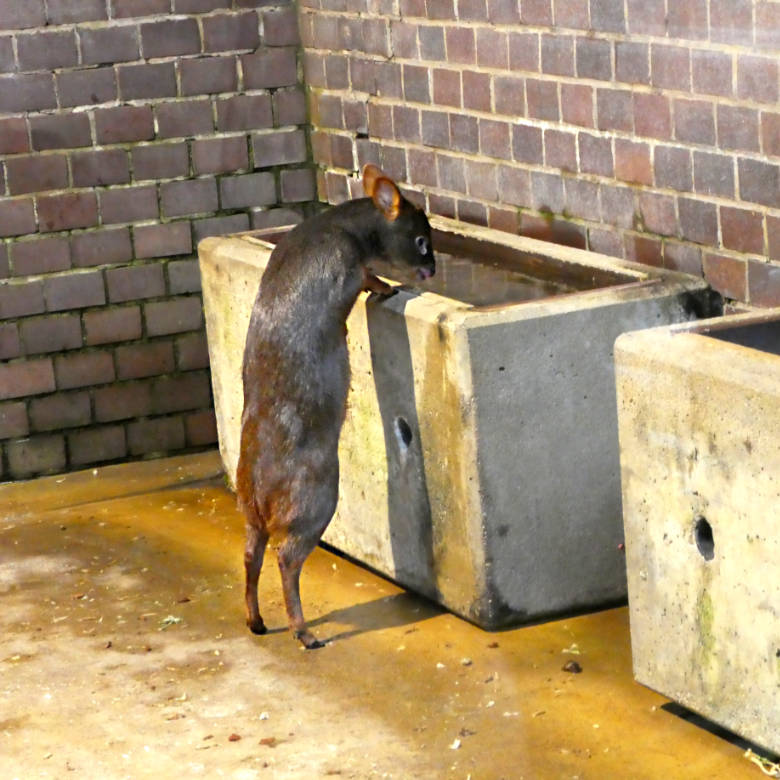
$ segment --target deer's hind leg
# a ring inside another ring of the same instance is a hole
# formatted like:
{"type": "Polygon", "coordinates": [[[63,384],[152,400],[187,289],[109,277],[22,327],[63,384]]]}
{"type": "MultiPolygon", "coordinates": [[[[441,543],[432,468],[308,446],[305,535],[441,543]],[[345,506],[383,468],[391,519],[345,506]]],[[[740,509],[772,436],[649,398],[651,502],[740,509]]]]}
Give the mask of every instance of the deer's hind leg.
{"type": "Polygon", "coordinates": [[[245,568],[245,592],[246,622],[251,631],[256,634],[265,634],[267,629],[259,611],[258,596],[258,581],[269,536],[267,531],[258,525],[248,521],[246,525],[246,537],[244,558],[245,568]]]}

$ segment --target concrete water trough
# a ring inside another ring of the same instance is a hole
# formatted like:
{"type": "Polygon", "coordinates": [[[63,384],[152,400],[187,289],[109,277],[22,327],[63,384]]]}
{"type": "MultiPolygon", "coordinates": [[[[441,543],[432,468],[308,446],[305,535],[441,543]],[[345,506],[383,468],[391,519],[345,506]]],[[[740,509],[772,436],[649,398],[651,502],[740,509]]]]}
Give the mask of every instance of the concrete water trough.
{"type": "Polygon", "coordinates": [[[631,634],[635,679],[772,751],[780,753],[780,308],[757,314],[746,314],[622,335],[615,350],[631,634]]]}
{"type": "MultiPolygon", "coordinates": [[[[615,602],[626,595],[612,349],[616,337],[624,332],[718,313],[719,302],[701,279],[435,217],[431,220],[438,267],[435,279],[382,301],[361,296],[348,321],[352,387],[340,448],[341,476],[339,507],[324,539],[340,550],[487,629],[615,602]]],[[[242,402],[241,359],[250,310],[269,254],[282,232],[268,232],[203,240],[199,249],[221,452],[229,478],[236,470],[242,402]]]]}

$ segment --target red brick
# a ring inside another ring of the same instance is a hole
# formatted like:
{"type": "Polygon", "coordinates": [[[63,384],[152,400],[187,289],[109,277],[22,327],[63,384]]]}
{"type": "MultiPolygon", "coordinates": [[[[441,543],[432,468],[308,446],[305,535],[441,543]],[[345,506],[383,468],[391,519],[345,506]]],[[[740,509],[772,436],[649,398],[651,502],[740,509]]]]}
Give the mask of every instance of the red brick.
{"type": "Polygon", "coordinates": [[[162,265],[155,263],[110,269],[105,272],[109,302],[118,303],[161,296],[165,295],[165,284],[162,265]]]}
{"type": "Polygon", "coordinates": [[[199,53],[201,49],[200,35],[197,22],[194,18],[181,18],[179,19],[169,19],[140,24],[140,31],[143,57],[147,59],[199,53]]]}
{"type": "Polygon", "coordinates": [[[644,229],[649,232],[661,235],[672,236],[677,234],[677,221],[674,197],[650,192],[639,192],[639,209],[644,229]]]}
{"type": "Polygon", "coordinates": [[[649,144],[635,142],[619,138],[615,142],[615,176],[622,181],[648,185],[653,183],[653,169],[649,144]]]}
{"type": "Polygon", "coordinates": [[[22,4],[16,0],[6,0],[0,4],[0,29],[19,29],[42,26],[46,23],[46,18],[43,0],[26,0],[22,4]]]}
{"type": "Polygon", "coordinates": [[[148,63],[136,65],[127,65],[119,66],[118,70],[119,92],[122,100],[169,97],[175,96],[177,91],[176,83],[175,68],[172,62],[148,63]]]}
{"type": "Polygon", "coordinates": [[[554,0],[554,21],[556,27],[571,28],[585,30],[589,29],[588,0],[554,0]]]}
{"type": "Polygon", "coordinates": [[[442,27],[425,25],[419,28],[418,33],[420,44],[420,54],[422,59],[434,61],[444,61],[446,57],[445,53],[444,38],[444,31],[442,27]]]}
{"type": "Polygon", "coordinates": [[[778,64],[776,58],[744,55],[740,55],[737,64],[737,94],[740,99],[776,105],[780,96],[778,85],[778,64]]]}
{"type": "Polygon", "coordinates": [[[34,476],[61,472],[66,466],[65,443],[63,436],[41,436],[7,443],[7,451],[10,474],[13,479],[19,479],[34,476]]]}
{"type": "Polygon", "coordinates": [[[515,25],[519,23],[520,18],[518,5],[515,0],[487,0],[488,14],[488,20],[494,24],[500,24],[515,25]]]}
{"type": "Polygon", "coordinates": [[[395,105],[393,108],[393,118],[394,136],[396,140],[413,143],[420,143],[420,121],[419,110],[413,107],[402,105],[395,105]]]}
{"type": "Polygon", "coordinates": [[[138,30],[135,25],[113,25],[104,27],[79,27],[79,34],[82,56],[82,64],[87,65],[110,64],[120,62],[137,60],[139,56],[138,30]]]}
{"type": "Polygon", "coordinates": [[[114,363],[111,353],[106,351],[90,351],[56,356],[54,365],[57,388],[64,389],[93,386],[110,382],[115,379],[114,363]]]}
{"type": "Polygon", "coordinates": [[[0,439],[6,439],[26,436],[29,432],[29,426],[25,404],[21,402],[12,402],[8,403],[0,404],[0,439]]]}
{"type": "Polygon", "coordinates": [[[564,207],[564,199],[563,182],[560,176],[549,173],[533,172],[530,175],[533,208],[548,214],[560,214],[564,207]]]}
{"type": "Polygon", "coordinates": [[[96,138],[98,143],[102,144],[131,142],[148,140],[154,137],[154,126],[151,106],[119,106],[112,108],[100,109],[95,111],[96,138]]]}
{"type": "Polygon", "coordinates": [[[592,251],[610,256],[623,258],[624,253],[621,235],[615,231],[593,228],[588,229],[588,248],[592,251]]]}
{"type": "Polygon", "coordinates": [[[760,204],[773,208],[780,208],[780,162],[765,162],[761,160],[738,159],[739,183],[739,193],[742,200],[760,204]]]}
{"type": "Polygon", "coordinates": [[[755,31],[756,45],[760,48],[764,48],[772,50],[780,49],[780,8],[777,3],[763,0],[756,5],[756,20],[755,31]]]}
{"type": "Polygon", "coordinates": [[[595,30],[610,32],[622,33],[626,31],[626,23],[623,0],[590,0],[590,9],[591,27],[595,30]]]}
{"type": "Polygon", "coordinates": [[[181,417],[166,417],[149,420],[143,420],[131,423],[128,427],[128,447],[131,455],[163,454],[183,448],[185,444],[184,424],[181,417]]]}
{"type": "Polygon", "coordinates": [[[246,89],[260,89],[295,85],[297,81],[297,68],[296,49],[292,47],[280,47],[276,48],[261,48],[256,53],[242,56],[241,61],[244,74],[244,84],[246,89]]]}
{"type": "Polygon", "coordinates": [[[48,0],[47,7],[49,24],[68,24],[76,22],[102,20],[107,19],[106,3],[102,0],[48,0]]]}
{"type": "Polygon", "coordinates": [[[646,43],[626,42],[617,42],[615,46],[615,56],[616,80],[627,83],[638,84],[648,84],[650,79],[649,62],[649,49],[646,43]]]}
{"type": "Polygon", "coordinates": [[[770,259],[776,260],[780,260],[780,216],[776,217],[768,214],[766,218],[767,224],[768,254],[770,259]]]}
{"type": "Polygon", "coordinates": [[[756,260],[750,260],[747,265],[748,283],[750,301],[753,305],[772,307],[780,306],[780,265],[756,260]]]}
{"type": "Polygon", "coordinates": [[[45,431],[76,427],[88,424],[91,417],[90,398],[87,392],[72,392],[70,393],[60,393],[43,398],[30,400],[29,414],[31,426],[34,431],[45,431]]]}
{"type": "Polygon", "coordinates": [[[656,146],[654,158],[655,182],[657,186],[671,188],[683,192],[691,192],[693,185],[691,155],[688,149],[678,147],[656,146]]]}
{"type": "Polygon", "coordinates": [[[187,101],[163,103],[157,106],[158,137],[162,138],[191,136],[213,132],[213,120],[211,103],[207,100],[198,100],[196,101],[187,101]]]}
{"type": "Polygon", "coordinates": [[[526,89],[528,108],[528,116],[538,119],[544,119],[552,121],[558,121],[559,117],[557,87],[556,83],[551,81],[542,81],[528,78],[526,82],[526,89]]]}
{"type": "Polygon", "coordinates": [[[398,21],[393,20],[391,23],[391,32],[392,48],[395,56],[407,59],[418,59],[417,34],[417,25],[400,20],[398,21]]]}
{"type": "Polygon", "coordinates": [[[678,199],[678,207],[681,237],[694,242],[711,246],[715,245],[718,239],[718,229],[717,208],[714,204],[690,198],[682,198],[678,199]]]}
{"type": "Polygon", "coordinates": [[[453,70],[435,68],[432,73],[433,83],[433,100],[435,104],[457,107],[461,107],[461,77],[459,71],[453,70]]]}
{"type": "Polygon", "coordinates": [[[529,125],[514,124],[512,128],[513,140],[512,139],[513,151],[513,156],[516,161],[542,165],[543,161],[543,138],[541,128],[529,125]]]}
{"type": "Polygon", "coordinates": [[[82,341],[80,320],[77,315],[64,315],[52,317],[28,318],[23,320],[20,324],[20,336],[22,341],[24,354],[30,355],[39,353],[58,352],[64,350],[77,349],[81,347],[82,341]]]}
{"type": "Polygon", "coordinates": [[[134,179],[139,180],[173,178],[187,175],[189,171],[189,158],[187,146],[185,142],[137,146],[132,149],[132,162],[134,179]]]}
{"type": "MultiPolygon", "coordinates": [[[[263,43],[272,46],[279,46],[296,45],[300,42],[296,12],[294,6],[267,10],[262,13],[263,35],[263,43]]],[[[251,22],[247,19],[246,23],[248,27],[251,22]]],[[[257,44],[252,44],[249,48],[253,48],[257,44]]]]}
{"type": "Polygon", "coordinates": [[[237,62],[235,57],[231,56],[216,57],[191,58],[183,59],[180,63],[181,85],[181,92],[183,96],[237,91],[237,62]]]}
{"type": "Polygon", "coordinates": [[[150,381],[135,381],[99,388],[94,391],[95,419],[99,422],[109,422],[117,420],[148,416],[151,411],[153,403],[150,381]]]}
{"type": "Polygon", "coordinates": [[[712,195],[719,195],[733,199],[735,191],[734,168],[734,160],[730,156],[694,151],[694,185],[696,192],[712,195]]]}
{"type": "Polygon", "coordinates": [[[636,213],[634,191],[628,187],[616,186],[602,186],[600,191],[601,209],[601,218],[603,222],[616,227],[630,229],[634,227],[636,213]]]}
{"type": "Polygon", "coordinates": [[[494,96],[496,113],[511,116],[523,116],[525,112],[525,101],[524,78],[509,76],[494,76],[494,96]]]}
{"type": "Polygon", "coordinates": [[[19,338],[18,328],[16,323],[0,323],[0,360],[6,360],[18,357],[21,353],[21,344],[19,338]]]}
{"type": "Polygon", "coordinates": [[[672,126],[670,100],[665,96],[660,94],[653,94],[633,93],[633,112],[635,132],[637,136],[654,138],[662,140],[669,140],[672,136],[672,126]]]}
{"type": "Polygon", "coordinates": [[[591,220],[597,219],[600,213],[599,198],[599,184],[577,178],[565,178],[564,186],[565,212],[574,217],[591,220]]]}
{"type": "Polygon", "coordinates": [[[448,62],[452,63],[467,64],[471,64],[476,62],[476,46],[473,28],[464,26],[446,28],[445,35],[448,62]]]}
{"type": "Polygon", "coordinates": [[[138,306],[130,306],[86,312],[83,316],[87,345],[96,345],[138,339],[142,336],[140,310],[138,306]]]}
{"type": "Polygon", "coordinates": [[[596,102],[597,106],[597,127],[602,130],[619,130],[625,132],[631,132],[633,125],[633,116],[632,93],[627,90],[620,90],[601,88],[597,90],[596,102]]]}
{"type": "Polygon", "coordinates": [[[122,425],[115,425],[89,429],[68,434],[67,438],[69,455],[71,464],[77,466],[123,459],[127,456],[127,448],[125,430],[122,425]]]}
{"type": "Polygon", "coordinates": [[[673,3],[669,5],[667,24],[669,37],[680,39],[707,40],[707,0],[684,0],[686,1],[673,3]]]}
{"type": "Polygon", "coordinates": [[[43,293],[43,283],[37,280],[12,283],[0,285],[0,319],[9,319],[43,312],[45,308],[43,293]]]}
{"type": "Polygon", "coordinates": [[[106,301],[102,273],[98,271],[87,271],[57,276],[52,276],[44,279],[44,295],[47,306],[47,311],[57,311],[103,305],[106,301]]]}
{"type": "Polygon", "coordinates": [[[581,172],[596,174],[603,176],[610,177],[614,175],[614,164],[611,139],[592,135],[585,133],[578,133],[578,139],[580,166],[581,172]]]}
{"type": "Polygon", "coordinates": [[[117,97],[117,88],[115,75],[112,68],[91,68],[82,70],[71,70],[56,73],[57,88],[61,107],[74,107],[114,101],[117,97]]]}
{"type": "Polygon", "coordinates": [[[670,270],[678,271],[700,277],[703,275],[702,264],[702,253],[699,247],[690,244],[667,241],[664,244],[664,252],[663,263],[664,267],[670,270]]]}
{"type": "Polygon", "coordinates": [[[762,149],[765,155],[770,156],[780,157],[780,113],[771,113],[763,112],[761,118],[761,133],[762,149]]]}
{"type": "MultiPolygon", "coordinates": [[[[753,17],[751,0],[710,0],[710,40],[724,43],[740,44],[750,46],[753,42],[753,17]]],[[[756,19],[759,23],[755,29],[760,29],[760,19],[756,19]]]]}
{"type": "Polygon", "coordinates": [[[255,168],[303,162],[307,161],[307,152],[305,135],[302,130],[287,130],[270,133],[252,135],[252,149],[255,168]]]}
{"type": "Polygon", "coordinates": [[[426,103],[430,103],[429,74],[429,70],[427,67],[410,65],[404,65],[402,70],[403,72],[403,89],[404,99],[411,102],[426,103]]]}
{"type": "Polygon", "coordinates": [[[466,192],[465,161],[460,157],[441,154],[436,154],[436,165],[439,188],[457,192],[466,192]]]}
{"type": "Polygon", "coordinates": [[[218,439],[217,435],[216,418],[212,409],[200,412],[190,414],[185,417],[185,423],[186,441],[189,446],[204,446],[216,444],[218,439]]]}
{"type": "Polygon", "coordinates": [[[0,399],[20,398],[55,391],[55,384],[51,358],[43,358],[20,362],[0,364],[0,399]]]}
{"type": "Polygon", "coordinates": [[[12,157],[6,160],[6,169],[9,192],[13,195],[64,188],[68,186],[67,161],[65,155],[39,155],[12,157]]]}
{"type": "Polygon", "coordinates": [[[97,150],[72,154],[71,159],[73,182],[74,187],[84,187],[124,183],[128,182],[130,178],[128,159],[126,151],[119,149],[97,150]]]}
{"type": "Polygon", "coordinates": [[[148,303],[144,305],[144,309],[148,336],[158,336],[201,329],[203,323],[202,314],[202,306],[200,298],[196,296],[191,297],[172,298],[166,301],[148,303]]]}
{"type": "Polygon", "coordinates": [[[651,82],[653,86],[657,87],[687,91],[690,91],[691,83],[690,49],[677,46],[653,44],[651,48],[651,82]]]}
{"type": "Polygon", "coordinates": [[[458,17],[460,21],[483,21],[487,20],[487,7],[486,0],[459,0],[458,5],[458,17]]]}
{"type": "Polygon", "coordinates": [[[8,252],[8,244],[0,243],[0,279],[7,278],[10,274],[10,268],[8,252]]]}
{"type": "Polygon", "coordinates": [[[153,413],[162,414],[179,411],[209,407],[211,403],[211,387],[208,373],[203,371],[185,373],[173,376],[165,376],[155,379],[153,383],[152,408],[153,413]]]}
{"type": "Polygon", "coordinates": [[[663,248],[661,240],[652,237],[634,234],[626,234],[624,237],[625,255],[626,259],[632,261],[655,267],[663,267],[663,248]]]}
{"type": "Polygon", "coordinates": [[[190,180],[164,183],[160,186],[160,195],[162,212],[167,217],[213,212],[218,209],[218,203],[216,181],[212,178],[190,180]]]}
{"type": "Polygon", "coordinates": [[[588,127],[594,127],[593,108],[593,90],[590,86],[579,84],[570,84],[562,83],[561,88],[561,98],[562,118],[565,123],[588,127]]]}
{"type": "Polygon", "coordinates": [[[32,198],[0,198],[0,237],[14,236],[34,232],[36,228],[35,216],[32,198]]]}
{"type": "Polygon", "coordinates": [[[737,106],[717,105],[717,129],[720,148],[750,151],[759,151],[759,119],[758,110],[737,106]]]}
{"type": "Polygon", "coordinates": [[[121,18],[136,17],[166,13],[170,12],[170,0],[110,0],[110,14],[112,18],[121,18]]]}
{"type": "Polygon", "coordinates": [[[173,295],[192,292],[200,292],[201,288],[201,280],[198,260],[192,259],[190,260],[176,260],[172,261],[167,264],[167,271],[169,283],[169,292],[173,295]]]}
{"type": "Polygon", "coordinates": [[[465,172],[467,184],[467,193],[473,197],[483,200],[494,201],[498,200],[497,167],[495,163],[489,163],[467,159],[465,162],[465,172]]]}
{"type": "Polygon", "coordinates": [[[192,249],[191,227],[189,221],[178,221],[169,223],[137,226],[133,228],[135,241],[136,257],[143,258],[160,257],[190,253],[192,249]]]}
{"type": "Polygon", "coordinates": [[[462,221],[485,226],[487,225],[487,210],[484,204],[478,203],[460,198],[457,202],[457,218],[462,221]]]}
{"type": "Polygon", "coordinates": [[[522,4],[520,17],[522,22],[529,25],[536,25],[551,26],[553,22],[551,0],[525,0],[522,4]]]}
{"type": "Polygon", "coordinates": [[[53,75],[49,73],[37,73],[33,74],[20,74],[0,75],[0,113],[6,113],[10,114],[56,108],[56,100],[53,75]]]}
{"type": "Polygon", "coordinates": [[[715,123],[712,101],[688,100],[679,99],[674,101],[674,118],[675,138],[680,141],[711,145],[715,145],[715,123]]]}
{"type": "Polygon", "coordinates": [[[559,32],[555,34],[545,34],[541,36],[541,56],[542,72],[555,75],[574,76],[574,37],[562,35],[559,32]]]}
{"type": "Polygon", "coordinates": [[[316,199],[316,186],[314,174],[311,168],[302,168],[300,169],[289,169],[281,171],[280,178],[281,199],[283,203],[307,202],[316,199]]]}
{"type": "Polygon", "coordinates": [[[231,6],[231,0],[174,0],[174,13],[180,14],[201,13],[206,13],[213,10],[228,8],[231,6]]]}
{"type": "Polygon", "coordinates": [[[246,135],[236,137],[195,140],[192,144],[192,158],[193,170],[195,174],[213,173],[226,173],[248,168],[249,162],[246,135]]]}
{"type": "Polygon", "coordinates": [[[545,159],[545,166],[573,172],[577,171],[576,134],[568,132],[550,129],[546,129],[544,133],[545,159]]]}
{"type": "Polygon", "coordinates": [[[41,150],[80,147],[92,145],[91,131],[88,117],[84,114],[63,114],[59,115],[45,115],[30,118],[32,149],[41,150]]]}
{"type": "Polygon", "coordinates": [[[176,364],[179,370],[191,370],[195,369],[208,368],[209,364],[209,358],[208,347],[206,337],[203,332],[192,332],[176,338],[176,364]]]}
{"type": "Polygon", "coordinates": [[[60,68],[75,66],[78,62],[78,54],[75,35],[73,30],[64,30],[49,32],[38,31],[28,35],[18,35],[16,39],[17,43],[17,54],[20,70],[27,71],[44,70],[48,71],[60,68]]]}
{"type": "Polygon", "coordinates": [[[454,5],[454,0],[427,0],[426,5],[429,18],[439,20],[454,20],[456,17],[454,5]]]}
{"type": "MultiPolygon", "coordinates": [[[[280,126],[306,123],[306,100],[305,95],[299,87],[278,90],[272,95],[278,124],[280,126]]],[[[345,100],[344,106],[345,120],[346,122],[349,110],[359,110],[362,117],[361,127],[365,127],[365,119],[367,115],[365,103],[361,101],[355,101],[348,104],[345,100]]],[[[360,128],[351,123],[347,123],[347,129],[357,130],[360,128]]],[[[255,128],[265,126],[261,124],[254,124],[255,128]]]]}
{"type": "Polygon", "coordinates": [[[458,114],[449,114],[451,144],[453,149],[459,151],[473,154],[477,152],[479,143],[478,130],[478,121],[475,117],[458,114]]]}
{"type": "Polygon", "coordinates": [[[608,81],[612,79],[612,59],[610,42],[605,40],[586,37],[578,37],[576,44],[576,57],[577,75],[581,77],[608,81]]]}
{"type": "Polygon", "coordinates": [[[387,98],[401,98],[403,94],[402,83],[402,72],[400,64],[390,61],[375,61],[374,66],[375,89],[371,93],[381,95],[387,98]]]}
{"type": "Polygon", "coordinates": [[[489,112],[491,111],[491,76],[487,73],[465,70],[461,74],[462,79],[463,99],[463,107],[475,110],[489,112]]]}
{"type": "Polygon", "coordinates": [[[128,228],[118,228],[94,231],[72,235],[71,240],[72,262],[75,267],[83,267],[114,264],[128,261],[132,256],[132,249],[128,228]]]}
{"type": "Polygon", "coordinates": [[[157,192],[155,186],[143,185],[138,186],[120,187],[100,191],[100,203],[102,220],[103,224],[109,224],[138,221],[158,218],[157,192]]]}
{"type": "Polygon", "coordinates": [[[39,196],[37,200],[41,232],[43,232],[93,226],[98,223],[97,200],[95,194],[91,192],[70,192],[57,195],[39,196]]]}
{"type": "Polygon", "coordinates": [[[144,343],[121,346],[116,349],[116,360],[118,368],[118,380],[136,379],[169,373],[174,370],[174,358],[172,341],[158,341],[150,343],[144,343]]]}
{"type": "Polygon", "coordinates": [[[27,127],[27,125],[24,117],[10,117],[8,118],[0,118],[0,154],[18,154],[30,151],[27,127]]]}
{"type": "Polygon", "coordinates": [[[720,206],[720,214],[722,243],[725,248],[744,253],[749,253],[763,255],[765,251],[764,246],[764,221],[761,213],[744,209],[720,206]]]}
{"type": "Polygon", "coordinates": [[[69,269],[71,265],[70,249],[66,237],[50,237],[41,239],[26,241],[17,241],[11,245],[11,255],[13,263],[13,276],[24,276],[36,274],[45,274],[69,269]]]}
{"type": "Polygon", "coordinates": [[[696,93],[723,96],[728,97],[732,95],[732,55],[723,52],[700,50],[692,50],[691,57],[693,88],[696,93]]]}
{"type": "Polygon", "coordinates": [[[479,144],[480,150],[483,155],[507,160],[511,158],[510,124],[506,122],[490,120],[484,118],[479,120],[479,144]]]}
{"type": "Polygon", "coordinates": [[[421,132],[423,144],[430,146],[440,147],[446,147],[449,143],[449,125],[447,114],[441,112],[429,111],[421,111],[421,132]]]}
{"type": "Polygon", "coordinates": [[[245,231],[249,229],[249,218],[247,214],[243,213],[226,216],[222,216],[196,220],[192,223],[196,246],[204,237],[230,234],[245,231]]]}

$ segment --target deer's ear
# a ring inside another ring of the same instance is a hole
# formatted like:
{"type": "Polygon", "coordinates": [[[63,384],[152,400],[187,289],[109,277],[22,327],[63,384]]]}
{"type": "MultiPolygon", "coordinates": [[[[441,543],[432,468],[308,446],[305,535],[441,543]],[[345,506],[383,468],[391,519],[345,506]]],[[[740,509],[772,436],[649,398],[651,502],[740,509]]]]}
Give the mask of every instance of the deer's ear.
{"type": "Polygon", "coordinates": [[[401,208],[401,194],[394,182],[385,176],[381,176],[374,181],[373,186],[372,199],[375,205],[388,221],[394,221],[398,218],[401,208]]]}
{"type": "Polygon", "coordinates": [[[364,165],[362,176],[363,189],[367,197],[373,197],[376,181],[384,175],[380,168],[373,164],[369,164],[364,165]]]}

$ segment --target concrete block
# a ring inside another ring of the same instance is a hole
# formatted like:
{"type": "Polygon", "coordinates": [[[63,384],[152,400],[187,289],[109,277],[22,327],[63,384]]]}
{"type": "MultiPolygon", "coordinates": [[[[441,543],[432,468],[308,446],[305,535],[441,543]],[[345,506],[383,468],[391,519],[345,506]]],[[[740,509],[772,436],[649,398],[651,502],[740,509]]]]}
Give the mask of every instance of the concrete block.
{"type": "Polygon", "coordinates": [[[774,752],[780,752],[780,308],[757,314],[751,313],[628,334],[617,339],[615,351],[624,517],[633,662],[636,680],[774,752]]]}
{"type": "MultiPolygon", "coordinates": [[[[340,447],[341,478],[339,507],[324,539],[346,553],[484,627],[491,628],[621,600],[626,594],[624,563],[612,348],[618,334],[657,324],[688,320],[719,305],[702,280],[436,217],[432,219],[438,271],[423,291],[405,288],[387,301],[360,298],[348,321],[352,390],[340,447]]],[[[242,405],[241,359],[250,310],[272,245],[250,234],[202,241],[199,250],[220,446],[228,475],[235,473],[242,405]]]]}

